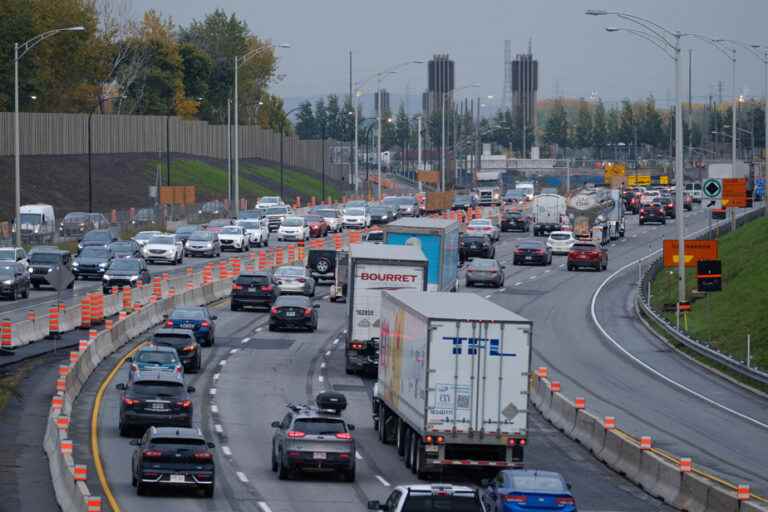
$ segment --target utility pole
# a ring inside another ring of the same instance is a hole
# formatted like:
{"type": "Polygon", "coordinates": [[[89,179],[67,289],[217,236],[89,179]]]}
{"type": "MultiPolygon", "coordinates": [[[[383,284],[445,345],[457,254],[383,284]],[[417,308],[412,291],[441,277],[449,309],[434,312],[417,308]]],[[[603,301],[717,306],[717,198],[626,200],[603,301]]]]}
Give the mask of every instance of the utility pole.
{"type": "MultiPolygon", "coordinates": [[[[417,173],[422,170],[422,143],[422,117],[420,114],[417,118],[417,173]]],[[[418,181],[418,188],[419,192],[423,192],[423,186],[421,181],[418,181]]]]}
{"type": "Polygon", "coordinates": [[[689,61],[688,72],[689,70],[688,79],[688,131],[689,153],[689,159],[693,160],[692,153],[693,144],[692,137],[692,115],[693,117],[692,103],[692,49],[688,50],[689,61]]]}
{"type": "Polygon", "coordinates": [[[232,196],[232,160],[231,125],[231,106],[232,102],[231,98],[227,98],[227,146],[228,150],[227,155],[227,200],[231,202],[232,196]]]}

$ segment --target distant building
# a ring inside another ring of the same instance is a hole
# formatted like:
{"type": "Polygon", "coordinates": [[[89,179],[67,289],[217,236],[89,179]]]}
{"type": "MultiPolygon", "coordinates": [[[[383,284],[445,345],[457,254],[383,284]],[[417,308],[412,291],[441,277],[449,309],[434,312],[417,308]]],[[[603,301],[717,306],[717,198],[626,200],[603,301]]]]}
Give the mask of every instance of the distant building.
{"type": "MultiPolygon", "coordinates": [[[[387,112],[391,113],[392,111],[390,107],[390,93],[385,89],[381,89],[381,104],[382,112],[387,113],[387,112]]],[[[379,92],[374,92],[374,110],[378,115],[379,97],[379,92]]]]}
{"type": "Polygon", "coordinates": [[[428,63],[428,87],[422,97],[422,110],[428,119],[435,112],[440,112],[442,108],[442,94],[447,94],[446,101],[447,110],[453,103],[453,90],[455,87],[455,65],[453,60],[451,60],[448,54],[436,54],[428,63]]]}
{"type": "Polygon", "coordinates": [[[529,42],[528,54],[518,54],[510,64],[511,91],[512,97],[512,112],[515,117],[521,112],[524,126],[531,127],[535,132],[537,123],[536,108],[536,103],[538,87],[538,61],[533,59],[531,45],[529,42]]]}

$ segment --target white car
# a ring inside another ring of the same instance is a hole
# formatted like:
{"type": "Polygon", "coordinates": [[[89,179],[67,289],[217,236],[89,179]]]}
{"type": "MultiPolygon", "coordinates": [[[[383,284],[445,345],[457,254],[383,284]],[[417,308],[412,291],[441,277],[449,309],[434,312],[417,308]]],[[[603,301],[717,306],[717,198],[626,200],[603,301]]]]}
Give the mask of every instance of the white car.
{"type": "Polygon", "coordinates": [[[277,231],[278,241],[288,240],[303,241],[308,240],[310,236],[310,230],[303,217],[285,217],[277,231]]]}
{"type": "Polygon", "coordinates": [[[141,231],[134,236],[133,239],[135,241],[139,244],[140,247],[144,247],[151,238],[164,234],[159,231],[141,231]]]}
{"type": "Polygon", "coordinates": [[[320,208],[312,211],[311,213],[322,217],[328,225],[331,232],[341,232],[343,228],[342,223],[342,214],[337,208],[320,208]]]}
{"type": "Polygon", "coordinates": [[[370,226],[370,217],[366,208],[346,208],[343,213],[342,224],[344,228],[355,228],[362,229],[370,226]]]}
{"type": "Polygon", "coordinates": [[[465,230],[466,234],[479,235],[488,235],[492,240],[497,241],[499,240],[500,232],[499,228],[493,224],[493,222],[489,219],[473,219],[467,226],[465,230]]]}
{"type": "Polygon", "coordinates": [[[146,242],[141,250],[143,256],[147,263],[164,262],[174,264],[183,263],[184,250],[183,243],[172,234],[161,234],[153,237],[146,242]]]}
{"type": "Polygon", "coordinates": [[[380,510],[390,512],[401,512],[405,510],[442,510],[465,511],[481,511],[485,510],[480,493],[471,487],[449,484],[434,483],[436,484],[419,484],[398,486],[394,488],[385,502],[369,501],[367,505],[368,510],[380,510]]]}
{"type": "Polygon", "coordinates": [[[577,241],[573,233],[569,231],[555,231],[549,234],[546,244],[551,250],[552,254],[568,254],[573,244],[577,242],[577,241]]]}
{"type": "Polygon", "coordinates": [[[238,220],[236,225],[243,227],[248,238],[250,246],[255,247],[268,246],[269,238],[268,220],[263,217],[244,220],[238,220]]]}
{"type": "Polygon", "coordinates": [[[250,245],[244,227],[240,226],[225,226],[217,233],[221,245],[222,251],[229,250],[244,252],[248,250],[250,245]]]}
{"type": "Polygon", "coordinates": [[[29,261],[25,250],[20,247],[0,247],[0,263],[4,263],[15,262],[21,264],[27,271],[29,267],[29,261]]]}
{"type": "Polygon", "coordinates": [[[283,205],[284,203],[280,197],[276,196],[265,196],[260,198],[257,204],[257,208],[263,208],[283,205]]]}

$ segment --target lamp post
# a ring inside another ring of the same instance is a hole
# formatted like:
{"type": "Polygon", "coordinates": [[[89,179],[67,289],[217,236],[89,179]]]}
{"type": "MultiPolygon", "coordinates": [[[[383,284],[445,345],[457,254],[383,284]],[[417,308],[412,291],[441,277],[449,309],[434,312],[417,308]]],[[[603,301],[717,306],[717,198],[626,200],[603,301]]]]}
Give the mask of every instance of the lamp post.
{"type": "Polygon", "coordinates": [[[446,159],[446,138],[445,127],[446,98],[449,93],[455,93],[470,88],[475,88],[480,86],[479,82],[471,84],[445,91],[441,94],[442,98],[441,115],[442,119],[441,120],[441,191],[445,192],[446,159]]]}
{"type": "Polygon", "coordinates": [[[264,52],[269,49],[282,48],[289,48],[292,46],[287,43],[283,43],[276,45],[270,45],[257,48],[241,56],[234,56],[234,175],[233,180],[234,198],[233,196],[235,218],[239,215],[239,119],[239,111],[238,92],[239,88],[238,79],[238,68],[254,56],[264,52]]]}
{"type": "Polygon", "coordinates": [[[650,20],[624,12],[600,10],[587,10],[585,14],[595,16],[612,15],[641,27],[642,30],[626,28],[606,28],[610,32],[627,32],[651,43],[662,51],[673,60],[675,67],[675,177],[676,184],[675,191],[675,202],[678,249],[678,295],[677,320],[679,325],[679,304],[685,302],[686,298],[685,240],[683,202],[684,202],[683,140],[682,119],[682,95],[680,90],[681,74],[680,68],[681,62],[680,38],[684,35],[679,32],[674,32],[650,20]]]}
{"type": "Polygon", "coordinates": [[[20,134],[19,111],[19,72],[18,65],[21,58],[41,42],[61,32],[77,32],[86,30],[83,26],[76,26],[51,30],[40,34],[32,38],[21,44],[14,42],[14,151],[15,173],[14,177],[15,181],[15,211],[14,216],[15,242],[17,246],[21,246],[20,197],[21,193],[20,188],[20,134]]]}

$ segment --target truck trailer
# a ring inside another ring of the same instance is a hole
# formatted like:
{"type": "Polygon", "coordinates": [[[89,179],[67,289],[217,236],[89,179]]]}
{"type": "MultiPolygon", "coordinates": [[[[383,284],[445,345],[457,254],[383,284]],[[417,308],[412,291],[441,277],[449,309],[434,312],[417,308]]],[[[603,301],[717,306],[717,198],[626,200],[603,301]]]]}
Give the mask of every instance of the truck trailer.
{"type": "Polygon", "coordinates": [[[528,385],[532,336],[532,322],[476,294],[462,293],[424,293],[412,290],[399,290],[383,293],[382,303],[380,357],[377,382],[374,387],[373,408],[374,426],[382,443],[395,445],[405,464],[421,478],[459,467],[465,471],[495,470],[521,466],[528,433],[527,419],[528,385]]]}

